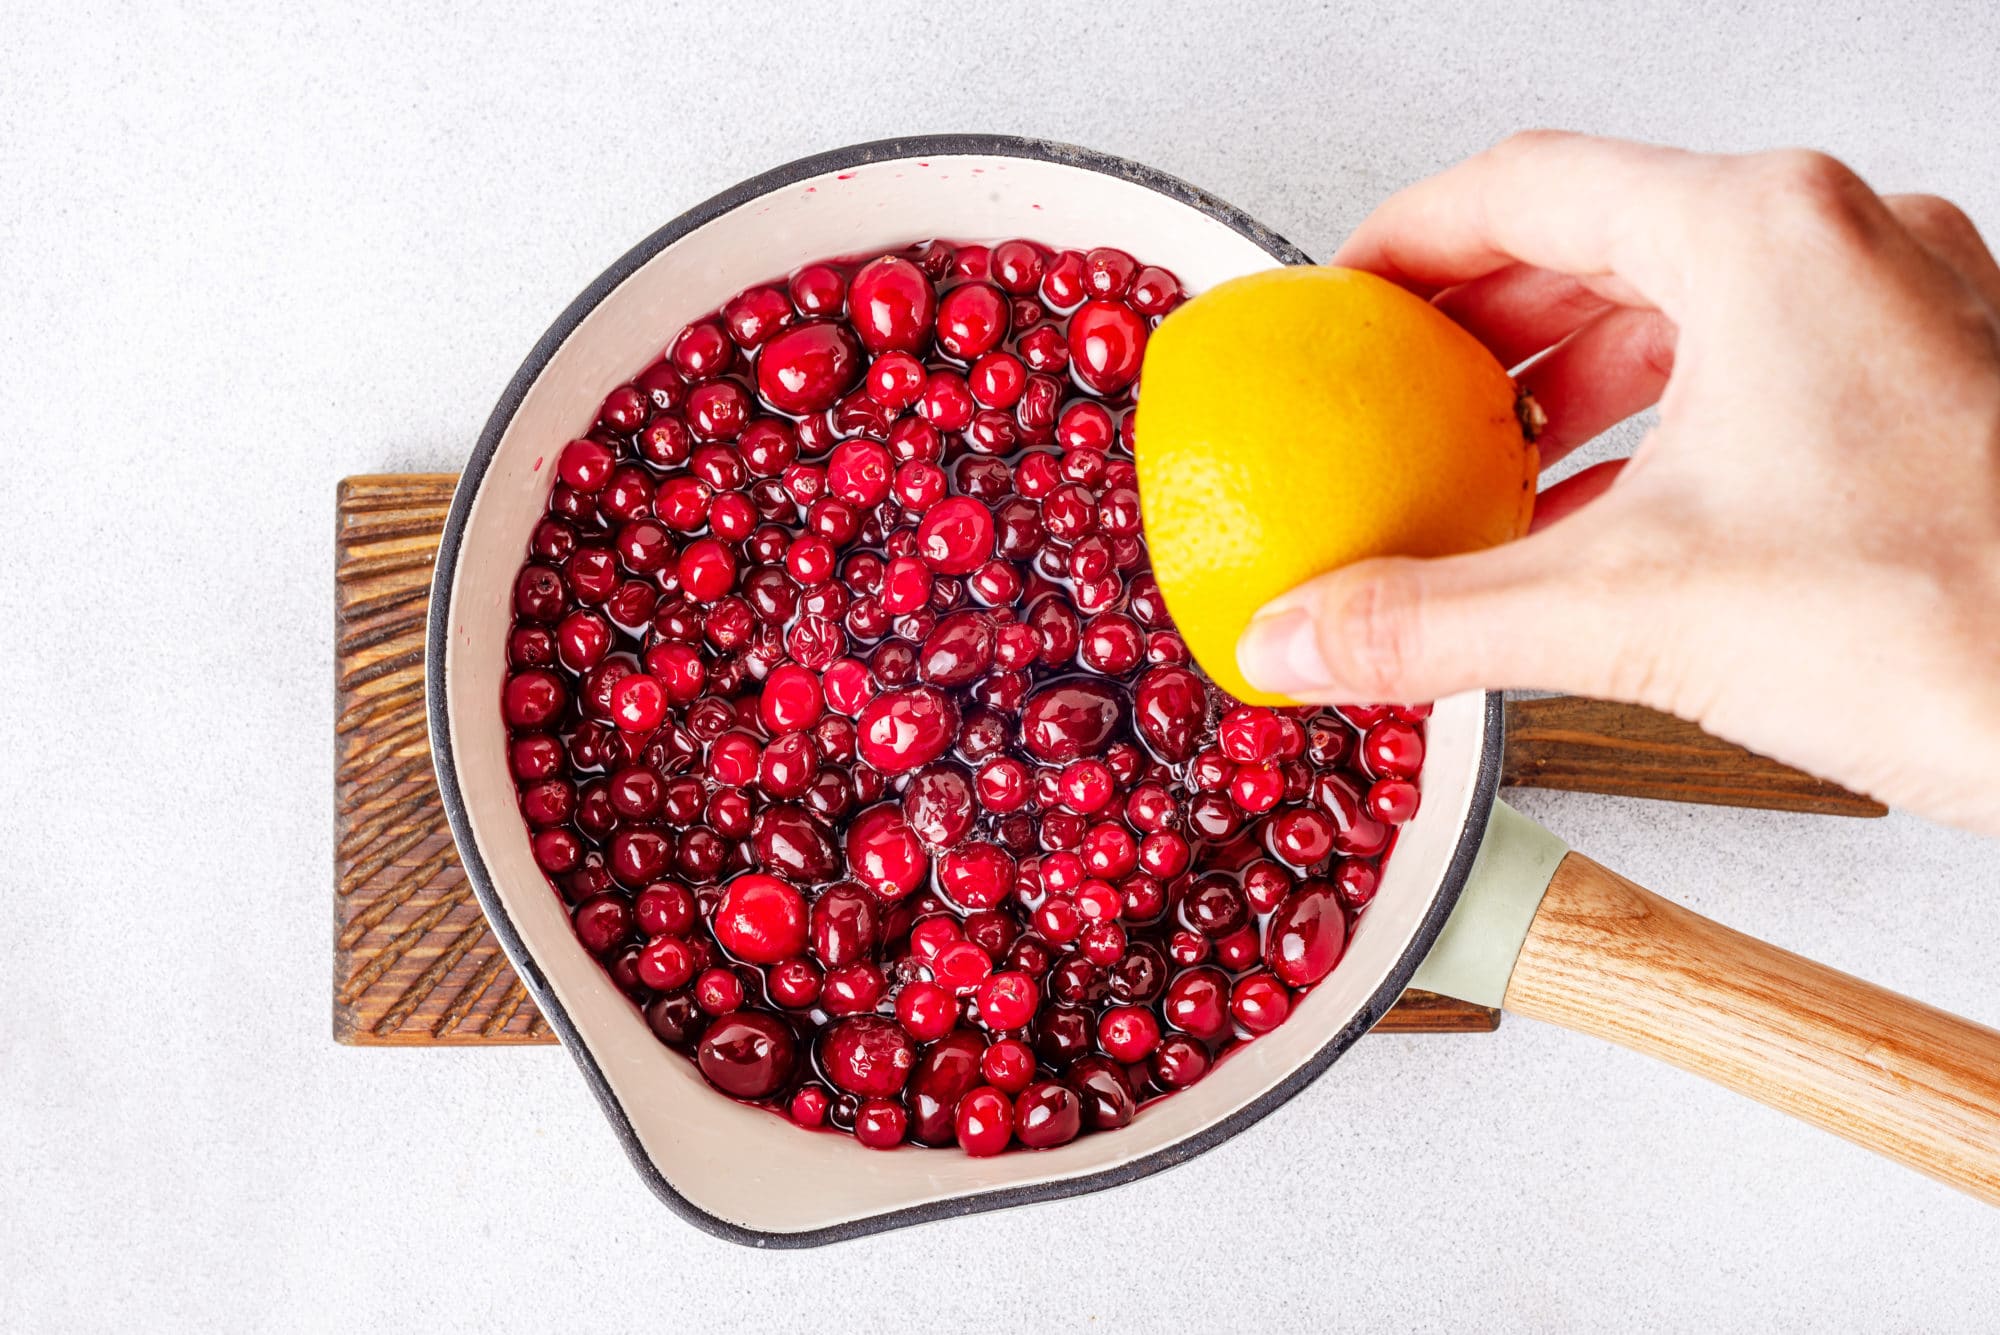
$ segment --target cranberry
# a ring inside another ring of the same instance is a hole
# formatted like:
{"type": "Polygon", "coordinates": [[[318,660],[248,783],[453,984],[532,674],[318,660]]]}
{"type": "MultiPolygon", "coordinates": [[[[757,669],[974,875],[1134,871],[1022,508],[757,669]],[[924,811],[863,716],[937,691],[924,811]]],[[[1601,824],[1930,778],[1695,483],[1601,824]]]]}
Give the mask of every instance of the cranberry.
{"type": "Polygon", "coordinates": [[[639,980],[651,988],[665,992],[677,991],[686,985],[696,972],[696,955],[688,942],[679,937],[662,936],[653,939],[641,950],[636,962],[636,972],[639,980]]]}
{"type": "Polygon", "coordinates": [[[885,900],[900,898],[914,891],[928,870],[929,862],[921,841],[905,822],[897,806],[885,803],[863,812],[849,823],[846,841],[849,874],[885,900]]]}
{"type": "Polygon", "coordinates": [[[1033,1018],[1039,999],[1039,990],[1033,980],[1024,973],[1016,971],[994,973],[978,987],[977,1008],[981,1022],[996,1032],[1021,1029],[1033,1018]]]}
{"type": "Polygon", "coordinates": [[[862,1097],[892,1097],[902,1090],[916,1062],[916,1052],[909,1036],[894,1020],[875,1015],[859,1015],[839,1020],[826,1030],[820,1044],[820,1065],[835,1087],[862,1097]]]}
{"type": "Polygon", "coordinates": [[[793,416],[803,416],[829,408],[858,381],[864,368],[862,352],[853,334],[843,325],[818,320],[805,322],[776,335],[763,348],[757,360],[758,391],[774,408],[793,416]]]}
{"type": "Polygon", "coordinates": [[[1419,806],[1419,794],[1415,785],[1406,779],[1384,778],[1371,785],[1365,799],[1365,805],[1369,816],[1386,825],[1402,824],[1413,818],[1419,806]]]}
{"type": "Polygon", "coordinates": [[[1023,1145],[1031,1149],[1052,1148],[1072,1141],[1081,1129],[1081,1101],[1073,1090],[1063,1084],[1048,1080],[1031,1083],[1022,1093],[1016,1102],[1014,1133],[1023,1145]]]}
{"type": "Polygon", "coordinates": [[[754,964],[773,964],[805,949],[808,918],[803,898],[793,886],[768,874],[750,873],[737,877],[726,889],[714,917],[715,938],[735,956],[754,964]]]}
{"type": "Polygon", "coordinates": [[[903,774],[936,760],[949,746],[958,724],[957,711],[948,698],[934,688],[921,686],[879,696],[867,703],[856,720],[858,752],[863,760],[884,774],[903,774]]]}
{"type": "Polygon", "coordinates": [[[1129,307],[1114,301],[1095,299],[1085,302],[1070,318],[1067,334],[1072,369],[1085,386],[1100,394],[1113,394],[1123,389],[1137,377],[1147,338],[1146,322],[1129,307]]]}
{"type": "Polygon", "coordinates": [[[621,945],[629,932],[632,919],[630,909],[622,896],[607,894],[592,897],[578,905],[572,916],[574,928],[581,943],[593,954],[602,955],[621,945]]]}
{"type": "Polygon", "coordinates": [[[926,514],[918,530],[918,552],[933,569],[943,574],[962,575],[973,572],[992,555],[995,529],[992,513],[976,501],[956,496],[939,503],[926,514]]]}
{"type": "Polygon", "coordinates": [[[962,1098],[981,1081],[982,1042],[968,1030],[950,1033],[930,1044],[916,1060],[908,1079],[907,1100],[914,1115],[911,1134],[919,1143],[930,1145],[950,1144],[955,1137],[955,1110],[962,1098]]]}
{"type": "Polygon", "coordinates": [[[787,1108],[788,1114],[795,1123],[803,1127],[816,1128],[825,1124],[832,1100],[826,1089],[818,1084],[809,1084],[800,1087],[793,1095],[787,1108]]]}
{"type": "Polygon", "coordinates": [[[1137,683],[1133,695],[1135,722],[1139,733],[1161,759],[1173,764],[1188,759],[1198,747],[1200,731],[1207,714],[1207,691],[1199,678],[1184,668],[1164,666],[1149,670],[1137,683]]]}
{"type": "Polygon", "coordinates": [[[1176,1035],[1165,1039],[1149,1061],[1149,1070],[1154,1081],[1164,1089],[1172,1090],[1185,1088],[1194,1084],[1208,1071],[1212,1061],[1206,1046],[1187,1037],[1176,1035]]]}
{"type": "Polygon", "coordinates": [[[1040,295],[1047,305],[1058,310],[1068,310],[1084,300],[1088,290],[1085,284],[1085,255],[1076,251],[1063,251],[1047,264],[1039,288],[1040,295]]]}
{"type": "Polygon", "coordinates": [[[901,1104],[887,1099],[867,1099],[860,1104],[854,1123],[853,1132],[856,1140],[868,1147],[878,1149],[890,1149],[902,1143],[908,1130],[909,1115],[901,1104]]]}
{"type": "Polygon", "coordinates": [[[1186,970],[1168,982],[1162,1009],[1167,1022],[1176,1028],[1205,1041],[1215,1041],[1227,1035],[1231,1024],[1229,979],[1219,969],[1198,967],[1186,970]]]}
{"type": "MultiPolygon", "coordinates": [[[[707,1024],[707,1016],[698,1009],[692,996],[686,992],[657,996],[645,1007],[645,1015],[652,1032],[667,1046],[684,1050],[694,1046],[707,1024]]],[[[727,1062],[719,1062],[723,1070],[728,1070],[727,1062]]],[[[636,949],[628,948],[630,954],[636,957],[636,949]]],[[[632,986],[639,986],[634,978],[632,986]]]]}
{"type": "Polygon", "coordinates": [[[1294,988],[1308,987],[1324,978],[1338,962],[1346,941],[1346,922],[1334,887],[1324,882],[1311,882],[1286,898],[1275,911],[1266,929],[1265,965],[1283,982],[1294,988]]]}
{"type": "Polygon", "coordinates": [[[1129,1124],[1137,1110],[1137,1102],[1130,1083],[1119,1066],[1102,1058],[1086,1057],[1073,1064],[1063,1081],[1079,1096],[1081,1128],[1090,1131],[1112,1130],[1129,1124]]]}
{"type": "Polygon", "coordinates": [[[968,1156],[989,1157],[1004,1152],[1013,1137],[1013,1107],[1007,1095],[990,1085],[973,1088],[960,1099],[954,1114],[954,1130],[956,1141],[968,1156]]]}
{"type": "Polygon", "coordinates": [[[905,789],[902,802],[904,818],[911,829],[932,848],[944,848],[956,844],[971,827],[974,817],[972,787],[964,770],[953,764],[937,763],[916,771],[905,789]]]}
{"type": "Polygon", "coordinates": [[[937,302],[929,279],[914,265],[901,257],[885,256],[869,261],[855,273],[848,290],[848,312],[856,334],[872,354],[895,349],[920,352],[937,315],[937,302]]]}
{"type": "Polygon", "coordinates": [[[1279,980],[1267,973],[1256,973],[1245,977],[1237,982],[1231,993],[1230,1010],[1237,1022],[1253,1034],[1262,1034],[1276,1027],[1289,1015],[1291,1003],[1290,994],[1279,980]]]}
{"type": "Polygon", "coordinates": [[[1108,686],[1086,678],[1058,679],[1029,697],[1022,711],[1021,744],[1031,754],[1045,762],[1062,763],[1099,753],[1120,725],[1122,708],[1118,695],[1108,686]]]}
{"type": "Polygon", "coordinates": [[[919,980],[906,984],[897,996],[895,1009],[898,1022],[915,1038],[922,1041],[930,1041],[941,1037],[954,1026],[958,1013],[958,1007],[953,992],[933,982],[919,980]]]}
{"type": "Polygon", "coordinates": [[[798,1062],[797,1037],[790,1026],[775,1016],[756,1012],[739,1012],[722,1017],[707,1027],[697,1048],[697,1063],[704,1077],[720,1091],[738,1099],[755,1100],[769,1098],[785,1086],[798,1062]]]}
{"type": "Polygon", "coordinates": [[[984,841],[972,841],[951,849],[945,853],[938,866],[939,886],[952,903],[966,910],[990,910],[1004,902],[1015,885],[1015,862],[1007,853],[995,845],[984,841]]]}
{"type": "Polygon", "coordinates": [[[938,342],[946,352],[962,361],[970,362],[992,349],[1008,333],[1008,303],[997,288],[973,281],[950,289],[938,303],[936,317],[938,342]]]}

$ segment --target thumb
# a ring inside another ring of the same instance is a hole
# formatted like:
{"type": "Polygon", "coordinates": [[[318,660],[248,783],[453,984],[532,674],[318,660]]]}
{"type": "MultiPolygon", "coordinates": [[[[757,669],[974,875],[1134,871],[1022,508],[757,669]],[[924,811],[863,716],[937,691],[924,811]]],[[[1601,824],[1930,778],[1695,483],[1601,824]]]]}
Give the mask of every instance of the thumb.
{"type": "Polygon", "coordinates": [[[1620,699],[1658,684],[1658,666],[1643,658],[1669,637],[1631,634],[1642,621],[1634,611],[1650,598],[1603,569],[1607,550],[1626,546],[1579,514],[1532,536],[1477,553],[1434,559],[1390,558],[1365,561],[1319,576],[1272,601],[1255,615],[1237,646],[1238,667],[1254,686],[1307,703],[1422,702],[1468,689],[1541,688],[1620,699]]]}

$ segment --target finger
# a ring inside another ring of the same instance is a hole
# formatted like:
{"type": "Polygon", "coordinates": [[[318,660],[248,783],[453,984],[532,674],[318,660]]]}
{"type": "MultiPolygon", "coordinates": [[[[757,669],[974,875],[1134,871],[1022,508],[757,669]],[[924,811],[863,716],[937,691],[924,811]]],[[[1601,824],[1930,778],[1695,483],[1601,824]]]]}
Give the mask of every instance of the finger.
{"type": "Polygon", "coordinates": [[[1610,308],[1612,303],[1579,277],[1516,263],[1438,293],[1432,304],[1481,341],[1506,368],[1514,367],[1550,347],[1610,308]]]}
{"type": "Polygon", "coordinates": [[[1558,522],[1584,508],[1609,490],[1629,461],[1621,458],[1606,461],[1587,467],[1540,492],[1536,500],[1530,531],[1537,532],[1558,522]]]}
{"type": "Polygon", "coordinates": [[[2000,312],[2000,266],[1974,223],[1960,208],[1945,199],[1928,195],[1894,195],[1884,198],[1892,214],[1926,250],[1959,275],[1987,305],[2000,312]]]}
{"type": "Polygon", "coordinates": [[[1620,308],[1599,316],[1521,372],[1518,382],[1522,391],[1532,396],[1548,419],[1536,437],[1542,468],[1549,466],[1605,430],[1657,402],[1673,369],[1676,331],[1670,319],[1656,311],[1620,308]]]}
{"type": "Polygon", "coordinates": [[[1341,246],[1332,263],[1374,271],[1427,296],[1519,262],[1572,275],[1616,276],[1661,309],[1679,309],[1690,262],[1688,239],[1714,159],[1653,146],[1546,131],[1514,136],[1482,154],[1391,197],[1341,246]]]}
{"type": "Polygon", "coordinates": [[[1571,521],[1487,551],[1432,560],[1394,558],[1361,562],[1313,579],[1268,604],[1252,621],[1237,646],[1238,665],[1251,684],[1305,703],[1429,700],[1466,689],[1543,688],[1630,699],[1636,682],[1657,693],[1671,677],[1666,664],[1648,658],[1678,640],[1670,630],[1683,582],[1648,577],[1661,566],[1656,559],[1639,565],[1632,579],[1610,569],[1633,526],[1615,497],[1575,514],[1571,521]]]}

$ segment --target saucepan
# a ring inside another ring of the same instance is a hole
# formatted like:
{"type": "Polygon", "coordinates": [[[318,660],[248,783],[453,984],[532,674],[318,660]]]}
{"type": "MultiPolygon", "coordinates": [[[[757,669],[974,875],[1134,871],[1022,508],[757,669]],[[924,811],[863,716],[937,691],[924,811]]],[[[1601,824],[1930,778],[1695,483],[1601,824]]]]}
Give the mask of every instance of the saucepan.
{"type": "Polygon", "coordinates": [[[1194,1087],[1147,1105],[1131,1124],[1053,1149],[976,1159],[952,1150],[869,1150],[848,1136],[812,1133],[715,1093],[685,1058],[665,1048],[581,945],[533,858],[517,807],[499,706],[513,578],[548,495],[556,450],[589,427],[605,394],[657,357],[663,337],[743,288],[811,261],[927,239],[1028,237],[1059,246],[1115,245],[1171,269],[1194,291],[1257,268],[1310,262],[1298,249],[1218,198],[1138,164],[1060,144],[988,135],[868,143],[796,162],[736,186],[669,223],[617,261],[556,319],[508,385],[461,476],[437,562],[428,636],[428,710],[437,774],[460,855],[482,907],[533,998],[573,1056],[638,1170],[667,1206],[715,1234],[757,1246],[809,1246],[920,1221],[1099,1189],[1173,1166],[1247,1128],[1327,1070],[1412,984],[1611,1040],[1679,1065],[2000,1204],[2000,1033],[1815,964],[1689,913],[1591,861],[1497,800],[1502,740],[1499,696],[1472,692],[1437,702],[1430,719],[1421,811],[1406,827],[1340,964],[1277,1029],[1234,1053],[1194,1087]]]}

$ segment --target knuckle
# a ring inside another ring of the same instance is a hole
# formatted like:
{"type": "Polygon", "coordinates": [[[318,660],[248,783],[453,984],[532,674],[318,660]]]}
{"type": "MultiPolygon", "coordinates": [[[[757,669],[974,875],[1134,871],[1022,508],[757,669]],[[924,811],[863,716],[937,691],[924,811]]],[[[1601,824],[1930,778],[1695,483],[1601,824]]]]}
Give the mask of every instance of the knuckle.
{"type": "Polygon", "coordinates": [[[1956,204],[1939,196],[1920,194],[1901,197],[1897,202],[1896,212],[1909,230],[1920,239],[1950,253],[1975,253],[1984,249],[1984,241],[1972,219],[1956,204]]]}
{"type": "Polygon", "coordinates": [[[1859,241],[1872,233],[1880,205],[1872,190],[1850,167],[1828,154],[1812,150],[1785,150],[1749,158],[1750,186],[1756,211],[1766,222],[1786,232],[1821,240],[1859,241]]]}
{"type": "Polygon", "coordinates": [[[1421,581],[1412,569],[1400,562],[1385,562],[1348,594],[1337,615],[1322,620],[1322,655],[1337,681],[1366,702],[1401,699],[1421,650],[1421,581]]]}

